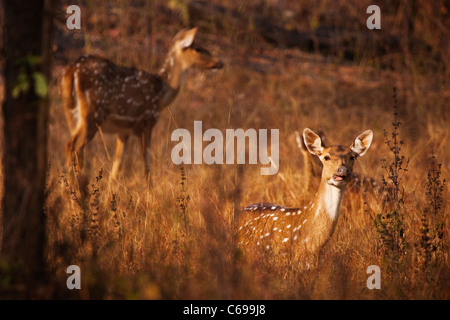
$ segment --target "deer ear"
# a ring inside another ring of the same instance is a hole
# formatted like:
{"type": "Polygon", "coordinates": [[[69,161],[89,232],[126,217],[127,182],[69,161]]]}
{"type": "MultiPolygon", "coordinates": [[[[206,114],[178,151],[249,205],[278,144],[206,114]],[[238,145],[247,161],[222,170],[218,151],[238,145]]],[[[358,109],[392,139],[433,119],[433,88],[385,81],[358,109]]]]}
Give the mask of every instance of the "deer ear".
{"type": "Polygon", "coordinates": [[[350,147],[352,151],[356,153],[360,156],[362,156],[366,153],[370,146],[372,142],[373,136],[373,132],[370,130],[366,130],[355,139],[351,147],[350,147]]]}
{"type": "Polygon", "coordinates": [[[198,29],[196,26],[195,28],[189,29],[184,31],[181,37],[178,41],[179,46],[184,49],[185,48],[187,48],[191,46],[194,40],[196,33],[198,29]]]}
{"type": "Polygon", "coordinates": [[[309,152],[315,155],[319,156],[323,153],[324,147],[321,138],[309,128],[305,128],[303,132],[303,136],[305,144],[309,152]]]}

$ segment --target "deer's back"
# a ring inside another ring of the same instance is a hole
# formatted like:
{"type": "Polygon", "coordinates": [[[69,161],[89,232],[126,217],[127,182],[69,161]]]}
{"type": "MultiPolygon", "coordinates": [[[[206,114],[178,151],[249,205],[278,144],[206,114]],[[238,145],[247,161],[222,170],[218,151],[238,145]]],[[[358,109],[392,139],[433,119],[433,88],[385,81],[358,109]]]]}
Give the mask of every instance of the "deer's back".
{"type": "Polygon", "coordinates": [[[75,69],[74,73],[76,90],[85,95],[87,112],[106,132],[111,131],[117,131],[116,127],[134,129],[149,125],[157,121],[160,110],[160,102],[161,98],[160,94],[163,84],[161,79],[157,76],[135,68],[125,67],[117,65],[107,59],[101,57],[90,55],[86,55],[80,57],[75,63],[75,69]]]}

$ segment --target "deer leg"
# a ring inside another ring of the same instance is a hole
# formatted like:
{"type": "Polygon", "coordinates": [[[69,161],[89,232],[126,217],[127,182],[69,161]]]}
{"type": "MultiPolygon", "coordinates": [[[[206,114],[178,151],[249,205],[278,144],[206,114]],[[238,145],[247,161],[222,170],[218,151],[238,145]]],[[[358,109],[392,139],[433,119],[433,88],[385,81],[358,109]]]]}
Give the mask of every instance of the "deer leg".
{"type": "Polygon", "coordinates": [[[115,179],[122,165],[124,156],[124,150],[126,146],[129,136],[124,134],[120,134],[117,138],[116,143],[115,155],[114,158],[113,165],[110,177],[111,179],[115,179]]]}
{"type": "Polygon", "coordinates": [[[146,177],[149,183],[151,181],[150,177],[151,161],[151,152],[150,148],[151,142],[151,135],[152,131],[151,128],[147,128],[141,135],[141,151],[144,162],[145,167],[145,171],[146,177]]]}
{"type": "Polygon", "coordinates": [[[78,165],[80,173],[83,167],[84,155],[84,148],[87,143],[94,137],[97,129],[93,122],[90,126],[89,120],[85,120],[84,125],[79,126],[75,133],[74,133],[69,141],[66,145],[66,160],[67,166],[72,166],[72,162],[74,158],[78,165]]]}

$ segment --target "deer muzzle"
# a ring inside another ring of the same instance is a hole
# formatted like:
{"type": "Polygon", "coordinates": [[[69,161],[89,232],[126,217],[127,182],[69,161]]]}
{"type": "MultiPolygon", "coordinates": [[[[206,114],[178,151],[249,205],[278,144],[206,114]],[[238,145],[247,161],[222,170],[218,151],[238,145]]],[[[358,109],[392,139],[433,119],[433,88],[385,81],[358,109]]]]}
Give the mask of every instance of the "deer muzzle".
{"type": "Polygon", "coordinates": [[[345,166],[341,166],[333,176],[333,180],[337,181],[338,182],[345,180],[348,180],[351,176],[351,170],[349,169],[345,166]]]}

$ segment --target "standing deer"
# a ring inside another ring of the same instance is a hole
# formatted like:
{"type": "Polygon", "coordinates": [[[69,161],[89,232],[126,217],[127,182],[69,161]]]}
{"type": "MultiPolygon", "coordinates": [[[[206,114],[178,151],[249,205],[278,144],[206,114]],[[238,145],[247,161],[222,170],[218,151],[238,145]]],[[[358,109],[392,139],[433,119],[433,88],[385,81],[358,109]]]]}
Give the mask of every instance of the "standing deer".
{"type": "Polygon", "coordinates": [[[308,151],[314,155],[318,156],[323,165],[321,181],[316,195],[308,205],[302,208],[290,208],[268,203],[259,203],[248,206],[240,214],[238,220],[238,234],[240,241],[240,245],[247,247],[251,245],[255,245],[278,254],[286,253],[288,249],[292,249],[295,255],[306,252],[311,253],[317,252],[331,237],[335,229],[345,189],[352,176],[352,169],[357,157],[364,155],[371,145],[373,134],[371,130],[367,130],[358,136],[350,147],[340,145],[325,147],[320,137],[310,129],[306,128],[303,133],[303,138],[308,151]]]}
{"type": "Polygon", "coordinates": [[[121,165],[125,146],[131,133],[140,138],[142,156],[144,160],[146,176],[149,180],[151,160],[150,153],[151,133],[161,111],[172,102],[177,95],[185,78],[186,71],[192,67],[204,69],[220,69],[224,65],[219,59],[214,57],[205,49],[191,47],[198,28],[183,30],[176,34],[163,65],[158,74],[154,75],[138,69],[119,66],[108,60],[97,56],[89,55],[82,56],[72,65],[65,70],[62,81],[62,96],[67,120],[71,133],[71,137],[66,146],[66,158],[68,167],[76,159],[81,170],[83,163],[84,146],[92,139],[100,127],[102,132],[118,134],[115,155],[110,177],[115,178],[121,165]]]}

